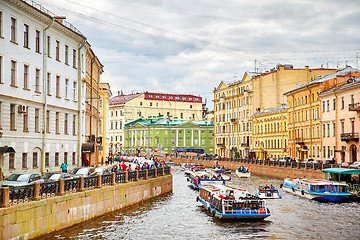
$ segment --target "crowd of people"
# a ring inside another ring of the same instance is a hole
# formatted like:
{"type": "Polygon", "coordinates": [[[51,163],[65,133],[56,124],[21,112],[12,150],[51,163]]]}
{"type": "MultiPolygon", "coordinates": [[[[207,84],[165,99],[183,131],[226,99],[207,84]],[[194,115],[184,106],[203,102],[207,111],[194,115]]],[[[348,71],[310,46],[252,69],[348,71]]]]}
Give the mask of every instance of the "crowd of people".
{"type": "Polygon", "coordinates": [[[239,166],[238,171],[239,172],[249,172],[249,171],[248,167],[244,166],[239,166]]]}

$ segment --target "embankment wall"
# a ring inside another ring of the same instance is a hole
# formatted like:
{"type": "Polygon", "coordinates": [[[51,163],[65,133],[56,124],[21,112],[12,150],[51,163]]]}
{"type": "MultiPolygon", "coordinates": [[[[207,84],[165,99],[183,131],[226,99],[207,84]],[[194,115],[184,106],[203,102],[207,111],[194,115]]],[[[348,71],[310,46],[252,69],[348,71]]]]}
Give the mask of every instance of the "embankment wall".
{"type": "Polygon", "coordinates": [[[172,192],[172,175],[166,175],[166,176],[126,183],[103,187],[91,190],[54,197],[15,205],[5,208],[0,208],[0,239],[29,239],[38,237],[91,219],[141,202],[148,199],[168,193],[172,192]]]}

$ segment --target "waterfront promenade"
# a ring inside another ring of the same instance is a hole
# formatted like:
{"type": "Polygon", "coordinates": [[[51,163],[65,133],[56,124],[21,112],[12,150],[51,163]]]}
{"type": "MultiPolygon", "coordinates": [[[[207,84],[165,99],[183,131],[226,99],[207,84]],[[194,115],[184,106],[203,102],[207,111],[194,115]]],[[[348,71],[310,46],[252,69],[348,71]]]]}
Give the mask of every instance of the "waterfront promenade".
{"type": "Polygon", "coordinates": [[[37,183],[29,186],[6,188],[0,188],[1,204],[0,213],[1,217],[0,226],[0,239],[29,239],[37,237],[66,228],[71,226],[114,211],[125,208],[163,194],[172,192],[172,176],[170,167],[146,170],[118,172],[106,175],[100,175],[88,177],[84,177],[47,183],[37,183]]]}

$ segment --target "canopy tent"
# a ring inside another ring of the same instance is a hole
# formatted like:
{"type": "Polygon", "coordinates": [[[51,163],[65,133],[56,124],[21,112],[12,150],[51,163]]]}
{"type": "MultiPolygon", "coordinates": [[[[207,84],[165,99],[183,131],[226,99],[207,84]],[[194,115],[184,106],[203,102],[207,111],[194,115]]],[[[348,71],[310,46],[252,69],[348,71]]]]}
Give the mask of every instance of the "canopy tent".
{"type": "Polygon", "coordinates": [[[323,169],[322,172],[334,173],[339,174],[360,174],[360,169],[356,169],[340,168],[326,168],[328,169],[323,169]]]}

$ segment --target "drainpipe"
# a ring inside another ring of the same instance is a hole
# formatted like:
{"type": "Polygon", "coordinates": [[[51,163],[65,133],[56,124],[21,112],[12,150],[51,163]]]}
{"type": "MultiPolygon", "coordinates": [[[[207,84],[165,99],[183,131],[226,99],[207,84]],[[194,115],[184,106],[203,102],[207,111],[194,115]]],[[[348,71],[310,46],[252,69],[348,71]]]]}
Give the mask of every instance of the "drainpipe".
{"type": "Polygon", "coordinates": [[[53,26],[55,22],[55,18],[50,16],[51,22],[47,27],[43,29],[43,121],[42,142],[41,163],[40,170],[42,175],[45,171],[45,157],[46,137],[46,123],[47,103],[47,57],[48,53],[47,44],[48,46],[47,39],[47,33],[46,35],[47,30],[53,26]]]}
{"type": "Polygon", "coordinates": [[[80,52],[83,47],[84,47],[87,40],[87,39],[85,36],[83,42],[79,47],[78,50],[78,166],[81,166],[81,156],[82,154],[81,149],[82,144],[81,139],[82,139],[81,132],[82,134],[81,128],[82,124],[82,114],[81,103],[82,105],[81,98],[82,87],[81,70],[81,54],[80,52]]]}
{"type": "MultiPolygon", "coordinates": [[[[335,137],[334,142],[335,140],[335,146],[334,153],[333,157],[335,157],[335,161],[337,161],[333,163],[336,164],[337,164],[338,160],[336,159],[336,155],[335,150],[339,149],[338,146],[338,139],[337,128],[338,130],[337,124],[338,114],[338,110],[337,106],[338,98],[337,94],[335,90],[333,90],[333,93],[335,97],[335,123],[334,121],[335,125],[335,130],[334,128],[335,133],[335,137]]],[[[340,158],[341,160],[341,155],[340,158]]]]}
{"type": "MultiPolygon", "coordinates": [[[[90,77],[90,90],[91,88],[90,95],[90,123],[89,127],[90,132],[89,135],[91,138],[92,134],[92,127],[93,109],[93,89],[93,65],[96,59],[96,56],[94,56],[91,62],[90,77]]],[[[96,166],[97,168],[98,164],[98,161],[97,156],[95,156],[96,161],[95,167],[96,166]]],[[[96,145],[94,142],[94,147],[95,155],[96,155],[96,145]]],[[[94,165],[91,160],[91,152],[90,155],[90,165],[94,165]]],[[[85,94],[85,99],[86,97],[86,92],[85,94]]],[[[96,138],[95,141],[96,143],[96,138]]],[[[86,124],[85,125],[86,127],[86,124]]]]}

